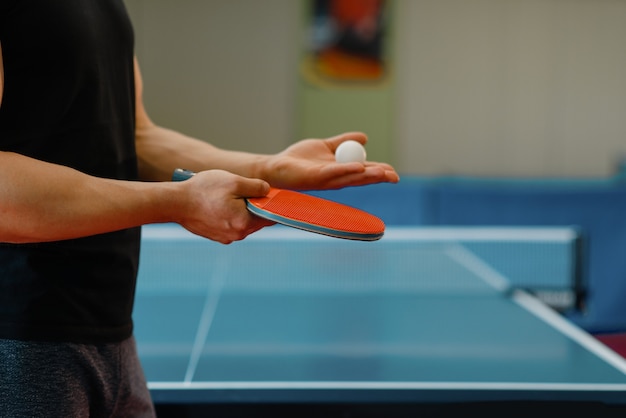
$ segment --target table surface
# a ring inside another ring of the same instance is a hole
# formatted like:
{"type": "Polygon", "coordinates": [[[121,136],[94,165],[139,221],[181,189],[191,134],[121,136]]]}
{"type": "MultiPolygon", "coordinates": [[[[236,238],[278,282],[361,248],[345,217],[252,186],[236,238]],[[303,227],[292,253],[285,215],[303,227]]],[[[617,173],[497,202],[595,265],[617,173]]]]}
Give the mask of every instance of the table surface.
{"type": "MultiPolygon", "coordinates": [[[[442,402],[540,400],[626,403],[626,362],[527,292],[518,288],[502,273],[501,256],[489,261],[466,243],[449,239],[449,235],[499,236],[496,230],[474,229],[390,228],[378,242],[357,242],[335,239],[277,226],[265,229],[238,243],[222,245],[198,238],[176,225],[144,226],[141,262],[134,315],[138,350],[154,401],[186,403],[262,402],[442,402]]],[[[542,263],[534,259],[522,263],[520,251],[509,257],[521,275],[538,276],[542,263]]],[[[541,238],[544,230],[518,233],[522,242],[527,235],[541,238]]],[[[554,266],[544,268],[549,276],[556,275],[554,266]]],[[[548,263],[557,257],[544,255],[548,263]]]]}

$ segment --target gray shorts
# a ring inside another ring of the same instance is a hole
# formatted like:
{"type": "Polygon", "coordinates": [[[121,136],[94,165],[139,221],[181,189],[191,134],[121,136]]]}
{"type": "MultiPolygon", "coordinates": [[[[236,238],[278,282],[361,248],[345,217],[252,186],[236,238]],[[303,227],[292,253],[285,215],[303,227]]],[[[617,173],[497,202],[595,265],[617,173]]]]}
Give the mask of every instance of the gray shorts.
{"type": "Polygon", "coordinates": [[[92,345],[83,344],[36,342],[0,339],[0,417],[22,418],[47,417],[69,418],[74,417],[155,417],[155,412],[136,351],[135,341],[132,337],[120,343],[92,345]]]}

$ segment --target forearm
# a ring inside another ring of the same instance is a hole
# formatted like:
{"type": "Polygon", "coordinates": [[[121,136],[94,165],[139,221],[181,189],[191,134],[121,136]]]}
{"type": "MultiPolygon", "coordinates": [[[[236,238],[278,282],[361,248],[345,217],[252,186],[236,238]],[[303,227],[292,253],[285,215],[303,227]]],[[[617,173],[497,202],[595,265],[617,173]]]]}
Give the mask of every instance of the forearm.
{"type": "Polygon", "coordinates": [[[0,242],[26,243],[67,239],[113,231],[149,223],[173,221],[173,213],[178,210],[177,188],[172,183],[146,183],[110,180],[92,177],[66,167],[46,163],[16,154],[0,152],[0,242]]]}
{"type": "Polygon", "coordinates": [[[219,169],[250,178],[265,178],[263,161],[268,156],[220,149],[206,142],[186,136],[178,132],[150,124],[152,125],[136,130],[136,141],[140,176],[143,180],[158,181],[170,181],[174,168],[185,168],[197,172],[212,169],[219,169]]]}

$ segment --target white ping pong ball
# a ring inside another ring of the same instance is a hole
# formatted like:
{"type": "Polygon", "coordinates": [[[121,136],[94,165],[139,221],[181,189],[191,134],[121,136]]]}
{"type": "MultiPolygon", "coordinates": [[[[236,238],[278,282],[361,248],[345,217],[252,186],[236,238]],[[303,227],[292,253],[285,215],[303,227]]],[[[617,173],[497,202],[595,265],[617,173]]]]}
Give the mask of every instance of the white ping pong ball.
{"type": "Polygon", "coordinates": [[[365,148],[358,142],[353,140],[349,140],[341,143],[337,148],[335,152],[335,158],[337,162],[342,163],[353,162],[357,162],[364,163],[366,159],[366,153],[365,148]]]}

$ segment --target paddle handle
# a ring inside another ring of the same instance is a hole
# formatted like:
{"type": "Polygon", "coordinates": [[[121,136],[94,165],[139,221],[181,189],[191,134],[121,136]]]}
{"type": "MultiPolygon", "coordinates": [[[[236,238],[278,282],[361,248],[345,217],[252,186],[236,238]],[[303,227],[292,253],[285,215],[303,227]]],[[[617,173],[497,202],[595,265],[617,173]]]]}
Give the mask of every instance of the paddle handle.
{"type": "Polygon", "coordinates": [[[178,168],[174,170],[172,177],[172,181],[182,181],[187,180],[194,176],[195,174],[194,172],[189,170],[178,168]]]}

